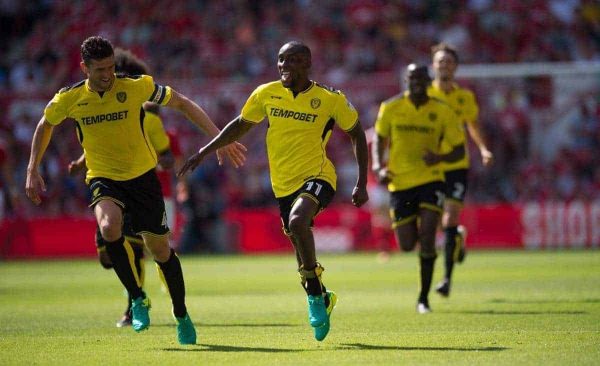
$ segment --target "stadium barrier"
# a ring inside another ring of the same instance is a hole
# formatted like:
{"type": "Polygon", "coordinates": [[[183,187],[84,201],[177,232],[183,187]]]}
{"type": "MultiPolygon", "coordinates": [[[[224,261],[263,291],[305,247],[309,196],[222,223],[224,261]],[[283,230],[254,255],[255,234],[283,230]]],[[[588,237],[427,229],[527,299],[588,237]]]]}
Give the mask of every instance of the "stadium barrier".
{"type": "MultiPolygon", "coordinates": [[[[594,202],[575,201],[570,203],[558,202],[529,203],[522,205],[499,204],[493,205],[467,205],[463,211],[462,221],[468,230],[467,246],[473,249],[515,249],[598,248],[600,244],[600,201],[594,202]]],[[[6,219],[0,223],[0,256],[4,258],[66,257],[94,256],[96,252],[94,242],[95,223],[93,218],[60,217],[62,218],[6,219]]],[[[389,229],[385,229],[387,235],[383,244],[370,220],[374,219],[368,210],[355,208],[348,205],[333,205],[315,218],[314,235],[320,252],[345,252],[355,250],[378,250],[396,247],[389,229]]],[[[276,207],[262,209],[232,210],[226,211],[225,218],[230,228],[231,240],[237,244],[237,251],[244,253],[265,253],[290,252],[292,248],[281,229],[280,219],[276,207]]]]}

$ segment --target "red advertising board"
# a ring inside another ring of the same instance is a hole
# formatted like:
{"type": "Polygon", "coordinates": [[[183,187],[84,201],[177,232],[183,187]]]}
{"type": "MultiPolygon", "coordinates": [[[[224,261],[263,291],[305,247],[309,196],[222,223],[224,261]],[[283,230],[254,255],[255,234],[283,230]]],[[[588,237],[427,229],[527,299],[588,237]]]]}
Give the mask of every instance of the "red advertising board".
{"type": "MultiPolygon", "coordinates": [[[[466,206],[462,214],[462,221],[468,230],[467,246],[473,249],[480,248],[492,249],[513,248],[541,249],[548,248],[596,248],[600,246],[600,202],[577,202],[555,202],[531,203],[521,205],[511,205],[507,204],[466,206]]],[[[0,256],[7,258],[95,256],[96,252],[93,241],[95,226],[93,218],[62,217],[58,218],[39,218],[28,220],[9,219],[0,223],[0,256]]],[[[355,250],[377,250],[381,248],[380,235],[371,223],[372,215],[368,210],[346,205],[334,205],[316,217],[314,230],[315,240],[319,251],[340,252],[355,250]]],[[[282,231],[279,214],[276,208],[229,210],[225,216],[228,226],[233,228],[232,240],[236,241],[238,251],[245,253],[282,252],[293,250],[282,231]]],[[[386,240],[394,241],[389,235],[386,240]]]]}

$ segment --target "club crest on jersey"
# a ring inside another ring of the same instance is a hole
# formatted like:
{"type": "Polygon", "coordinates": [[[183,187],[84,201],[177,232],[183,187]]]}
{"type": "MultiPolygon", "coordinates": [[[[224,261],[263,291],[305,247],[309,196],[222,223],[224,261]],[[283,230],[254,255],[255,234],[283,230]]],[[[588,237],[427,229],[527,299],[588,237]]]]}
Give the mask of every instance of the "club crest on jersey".
{"type": "Polygon", "coordinates": [[[116,95],[118,101],[122,103],[126,102],[127,96],[126,92],[118,92],[116,95]]]}
{"type": "Polygon", "coordinates": [[[429,113],[429,115],[428,116],[430,121],[433,122],[437,120],[437,114],[435,113],[429,113]]]}
{"type": "Polygon", "coordinates": [[[313,98],[310,103],[312,108],[315,109],[319,108],[321,104],[321,100],[318,98],[313,98]]]}

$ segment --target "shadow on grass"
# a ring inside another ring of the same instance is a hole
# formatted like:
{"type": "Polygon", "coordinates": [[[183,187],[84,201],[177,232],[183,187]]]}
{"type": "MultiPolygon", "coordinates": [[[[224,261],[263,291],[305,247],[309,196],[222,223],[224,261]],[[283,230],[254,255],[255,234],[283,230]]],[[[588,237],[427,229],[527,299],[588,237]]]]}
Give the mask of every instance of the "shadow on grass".
{"type": "Polygon", "coordinates": [[[579,299],[581,300],[575,299],[554,299],[522,300],[504,299],[498,298],[500,299],[492,299],[487,302],[491,303],[495,303],[499,304],[503,303],[510,304],[545,304],[566,303],[600,303],[600,298],[595,298],[579,299]]]}
{"type": "MultiPolygon", "coordinates": [[[[299,327],[304,325],[298,324],[272,323],[242,323],[220,324],[195,323],[197,328],[203,328],[212,327],[216,328],[235,327],[246,327],[250,328],[261,327],[299,327]]],[[[176,327],[175,322],[171,323],[157,323],[159,324],[152,323],[151,327],[176,327]]]]}
{"type": "Polygon", "coordinates": [[[473,310],[471,311],[451,311],[446,313],[476,314],[483,315],[578,315],[587,314],[586,311],[532,311],[493,310],[473,310]]]}
{"type": "Polygon", "coordinates": [[[410,351],[414,350],[419,351],[461,351],[470,352],[493,351],[503,351],[508,350],[511,348],[503,347],[422,347],[400,346],[393,346],[371,345],[359,343],[354,343],[350,344],[343,344],[338,349],[350,350],[354,349],[363,350],[395,350],[410,351]]]}
{"type": "Polygon", "coordinates": [[[280,353],[299,352],[305,350],[297,349],[271,348],[261,347],[250,347],[236,346],[218,345],[202,344],[198,344],[193,346],[185,346],[185,348],[163,348],[162,351],[185,352],[251,352],[274,353],[280,353]]]}

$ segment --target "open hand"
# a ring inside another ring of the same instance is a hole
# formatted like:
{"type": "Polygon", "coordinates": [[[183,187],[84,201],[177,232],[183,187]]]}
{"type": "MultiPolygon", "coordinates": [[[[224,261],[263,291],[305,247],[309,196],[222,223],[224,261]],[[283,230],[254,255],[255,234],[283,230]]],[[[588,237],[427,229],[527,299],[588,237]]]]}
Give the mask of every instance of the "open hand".
{"type": "Polygon", "coordinates": [[[480,151],[482,160],[482,164],[486,167],[491,165],[493,162],[494,157],[492,152],[486,149],[481,149],[480,151]]]}
{"type": "Polygon", "coordinates": [[[238,142],[234,142],[226,146],[217,150],[217,156],[219,165],[223,165],[224,161],[223,153],[227,156],[231,161],[234,167],[238,168],[244,165],[246,158],[245,153],[247,149],[244,145],[238,142]]]}

